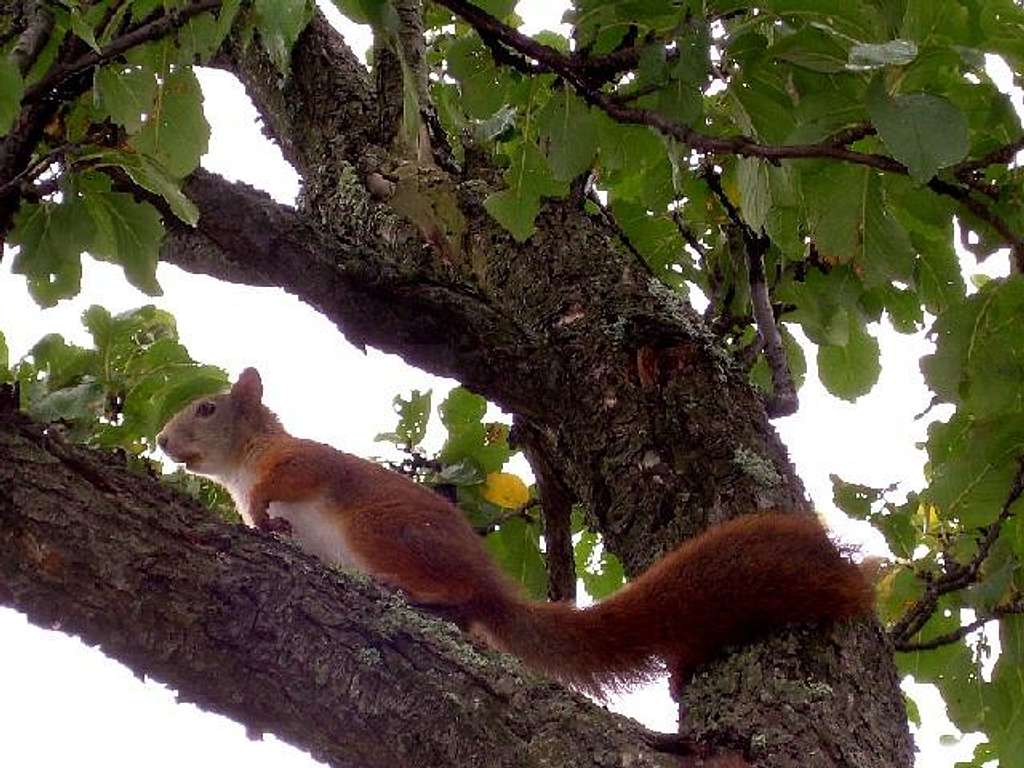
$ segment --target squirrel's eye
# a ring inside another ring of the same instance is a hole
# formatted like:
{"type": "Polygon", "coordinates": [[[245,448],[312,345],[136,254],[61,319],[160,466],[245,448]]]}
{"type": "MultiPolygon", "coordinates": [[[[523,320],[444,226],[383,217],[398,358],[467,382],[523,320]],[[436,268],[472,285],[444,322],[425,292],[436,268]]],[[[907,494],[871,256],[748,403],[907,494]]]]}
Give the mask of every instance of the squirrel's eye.
{"type": "Polygon", "coordinates": [[[215,403],[208,401],[204,401],[198,405],[195,412],[198,417],[205,418],[212,416],[216,409],[215,403]]]}

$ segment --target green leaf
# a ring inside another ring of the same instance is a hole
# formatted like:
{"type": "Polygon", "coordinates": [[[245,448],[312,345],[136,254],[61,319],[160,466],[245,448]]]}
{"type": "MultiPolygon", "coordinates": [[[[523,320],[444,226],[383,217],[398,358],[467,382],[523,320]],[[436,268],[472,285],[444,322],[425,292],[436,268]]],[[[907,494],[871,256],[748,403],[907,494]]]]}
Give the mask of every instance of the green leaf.
{"type": "Polygon", "coordinates": [[[819,346],[817,360],[821,381],[830,393],[845,400],[853,401],[870,391],[878,379],[880,373],[879,348],[877,340],[868,333],[864,325],[851,318],[847,343],[841,346],[819,346]]]}
{"type": "Polygon", "coordinates": [[[307,0],[254,0],[253,5],[256,28],[260,36],[261,43],[282,75],[287,75],[290,67],[290,54],[296,40],[313,16],[313,8],[307,0]]]}
{"type": "Polygon", "coordinates": [[[447,49],[447,63],[449,73],[458,81],[462,96],[461,103],[468,117],[485,119],[507,106],[510,83],[507,77],[497,69],[489,52],[475,34],[457,38],[447,49]]]}
{"type": "Polygon", "coordinates": [[[109,179],[93,174],[88,185],[82,184],[82,199],[95,225],[95,236],[88,250],[97,258],[121,265],[129,282],[148,295],[158,295],[162,292],[155,275],[164,230],[159,213],[148,203],[138,202],[129,194],[110,191],[109,179]]]}
{"type": "Polygon", "coordinates": [[[830,264],[854,263],[867,286],[885,285],[892,280],[909,280],[914,270],[915,251],[908,232],[890,211],[885,190],[877,173],[863,167],[818,165],[817,172],[805,173],[802,179],[805,206],[814,241],[821,256],[830,264]]]}
{"type": "Polygon", "coordinates": [[[897,332],[908,334],[915,333],[920,330],[924,320],[923,310],[921,305],[922,301],[918,293],[911,289],[901,289],[891,285],[885,285],[882,290],[882,300],[889,317],[890,321],[897,332]]]}
{"type": "Polygon", "coordinates": [[[683,241],[675,224],[667,215],[657,216],[651,215],[644,206],[629,201],[612,198],[610,206],[615,219],[633,246],[638,251],[655,274],[661,276],[668,276],[673,265],[685,260],[690,267],[689,259],[683,248],[683,241]]]}
{"type": "Polygon", "coordinates": [[[848,54],[846,48],[836,37],[817,27],[805,26],[796,32],[785,36],[767,51],[776,58],[816,72],[827,73],[841,72],[845,70],[848,62],[848,54]]]}
{"type": "Polygon", "coordinates": [[[1008,494],[1016,471],[1018,458],[1024,455],[1024,415],[1006,416],[992,420],[980,421],[958,412],[948,423],[933,423],[929,428],[927,444],[931,482],[925,496],[937,507],[942,520],[955,520],[967,530],[992,523],[1008,494]]]}
{"type": "Polygon", "coordinates": [[[936,46],[962,40],[964,33],[970,26],[969,9],[957,0],[907,0],[900,35],[905,38],[916,42],[922,49],[930,44],[936,46]]]}
{"type": "Polygon", "coordinates": [[[833,487],[833,500],[836,506],[847,515],[858,520],[866,520],[871,514],[873,505],[882,498],[882,489],[874,488],[860,484],[845,482],[837,475],[831,473],[830,477],[833,487]]]}
{"type": "Polygon", "coordinates": [[[922,93],[904,95],[888,98],[879,86],[872,89],[868,99],[868,110],[873,124],[892,155],[909,169],[911,177],[920,183],[928,182],[939,170],[962,160],[967,154],[969,147],[968,125],[963,113],[953,104],[943,97],[922,93]]]}
{"type": "Polygon", "coordinates": [[[24,83],[16,66],[5,56],[0,55],[0,138],[8,133],[13,126],[16,119],[20,112],[20,103],[24,93],[24,83]]]}
{"type": "Polygon", "coordinates": [[[533,144],[525,141],[518,144],[512,155],[512,163],[505,175],[506,189],[490,195],[483,203],[487,211],[520,242],[524,241],[535,231],[534,220],[539,212],[541,196],[559,196],[565,193],[567,185],[554,179],[544,158],[533,144]]]}
{"type": "Polygon", "coordinates": [[[441,419],[449,434],[447,440],[437,456],[444,465],[454,465],[467,459],[473,460],[484,474],[499,471],[512,453],[507,443],[508,427],[500,424],[486,424],[482,422],[487,406],[486,400],[459,386],[453,390],[439,408],[441,419]]]}
{"type": "Polygon", "coordinates": [[[919,709],[915,701],[904,692],[903,699],[909,722],[918,727],[921,727],[921,717],[919,709]]]}
{"type": "Polygon", "coordinates": [[[813,342],[820,345],[843,346],[849,341],[851,324],[859,322],[860,310],[858,303],[864,288],[849,267],[838,267],[825,273],[815,269],[809,269],[802,282],[791,281],[783,282],[777,289],[778,300],[794,304],[797,309],[785,316],[785,321],[798,323],[813,342]]]}
{"type": "Polygon", "coordinates": [[[991,685],[986,692],[986,732],[999,755],[1001,768],[1020,768],[1024,763],[1024,733],[1020,727],[1024,714],[1024,616],[1011,614],[1000,621],[1000,642],[1001,654],[992,672],[991,685]]]}
{"type": "Polygon", "coordinates": [[[487,403],[485,399],[463,387],[455,387],[438,409],[443,425],[449,429],[456,428],[480,422],[486,413],[487,403]]]}
{"type": "Polygon", "coordinates": [[[199,219],[199,210],[183,193],[180,188],[180,182],[154,161],[138,153],[115,150],[102,150],[86,156],[83,160],[88,160],[97,168],[114,166],[123,169],[136,184],[164,199],[173,213],[184,223],[195,226],[199,219]]]}
{"type": "Polygon", "coordinates": [[[35,370],[43,375],[50,390],[60,389],[80,383],[85,375],[95,375],[98,371],[98,359],[95,351],[69,344],[58,334],[48,334],[38,341],[30,350],[28,355],[33,361],[35,370]]]}
{"type": "Polygon", "coordinates": [[[935,314],[941,313],[961,301],[965,293],[965,287],[957,256],[950,240],[946,239],[929,239],[917,233],[912,233],[912,238],[919,256],[915,266],[914,284],[918,286],[920,296],[927,310],[935,314]]]}
{"type": "Polygon", "coordinates": [[[75,7],[71,7],[67,13],[70,29],[94,51],[100,53],[100,48],[96,40],[92,24],[85,17],[79,8],[75,7]]]}
{"type": "Polygon", "coordinates": [[[43,423],[50,423],[58,421],[79,422],[88,422],[95,418],[97,413],[101,413],[105,400],[105,392],[101,383],[91,379],[65,388],[53,391],[34,402],[28,410],[29,414],[35,419],[43,423]]]}
{"type": "Polygon", "coordinates": [[[333,0],[334,4],[342,14],[352,21],[358,24],[367,24],[379,29],[384,28],[384,20],[389,10],[389,4],[384,0],[333,0]]]}
{"type": "Polygon", "coordinates": [[[432,390],[428,390],[422,393],[418,390],[413,390],[408,400],[396,395],[393,401],[393,405],[399,416],[399,422],[394,432],[378,434],[375,438],[376,441],[391,442],[409,449],[419,444],[424,438],[431,409],[432,390]]]}
{"type": "Polygon", "coordinates": [[[868,43],[857,43],[850,48],[848,62],[849,69],[866,70],[889,66],[903,66],[909,64],[917,57],[918,49],[916,44],[910,40],[895,39],[882,44],[868,43]]]}
{"type": "Polygon", "coordinates": [[[467,458],[452,464],[444,466],[437,475],[436,482],[442,484],[449,484],[457,486],[480,486],[486,479],[486,475],[475,460],[467,458]]]}
{"type": "Polygon", "coordinates": [[[574,557],[577,577],[582,581],[587,594],[596,600],[604,599],[625,584],[625,575],[620,561],[610,552],[605,549],[599,535],[586,529],[580,536],[574,547],[574,557]],[[594,556],[600,547],[600,557],[594,556]]]}
{"type": "Polygon", "coordinates": [[[191,68],[179,68],[170,73],[164,80],[152,112],[140,132],[131,137],[129,144],[139,152],[154,160],[175,178],[184,178],[199,165],[200,158],[207,151],[210,130],[202,111],[202,93],[197,79],[191,68]]]}
{"type": "Polygon", "coordinates": [[[499,19],[503,19],[511,13],[515,8],[517,0],[475,0],[474,4],[482,10],[499,19]]]}
{"type": "Polygon", "coordinates": [[[217,10],[216,16],[212,11],[194,17],[178,31],[177,38],[179,50],[177,60],[184,64],[205,63],[218,51],[231,30],[240,10],[241,0],[223,0],[217,10]]]}
{"type": "Polygon", "coordinates": [[[156,342],[163,339],[177,340],[176,322],[170,312],[148,305],[112,316],[107,309],[94,304],[83,313],[81,321],[92,337],[94,345],[103,361],[103,375],[106,379],[128,370],[132,361],[156,342]]]}
{"type": "Polygon", "coordinates": [[[758,233],[764,229],[769,213],[773,207],[773,203],[769,177],[769,168],[766,162],[757,158],[746,158],[742,157],[737,159],[737,173],[740,197],[739,203],[741,212],[748,225],[758,233]]]}
{"type": "Polygon", "coordinates": [[[546,146],[547,159],[555,179],[571,180],[591,167],[596,150],[598,138],[597,122],[590,110],[568,87],[563,87],[551,97],[538,116],[538,126],[541,140],[546,146]]]}
{"type": "Polygon", "coordinates": [[[93,240],[95,230],[92,220],[81,201],[70,199],[58,204],[49,202],[23,204],[16,215],[10,242],[21,246],[12,266],[13,273],[25,275],[30,293],[41,307],[54,306],[59,300],[76,295],[80,291],[81,271],[81,254],[93,240]]]}
{"type": "Polygon", "coordinates": [[[936,338],[936,352],[922,360],[921,366],[929,387],[946,402],[961,402],[966,411],[981,417],[999,417],[1007,414],[1024,412],[1024,278],[1016,277],[991,281],[975,294],[941,315],[932,328],[936,338]]]}
{"type": "Polygon", "coordinates": [[[543,598],[547,590],[547,575],[539,545],[540,534],[539,525],[527,522],[519,518],[511,518],[502,522],[500,529],[488,535],[484,540],[484,545],[490,554],[503,570],[524,587],[527,594],[536,599],[543,598]]]}
{"type": "Polygon", "coordinates": [[[155,74],[150,68],[142,65],[111,64],[103,67],[97,71],[94,81],[94,92],[96,117],[101,118],[107,115],[115,122],[123,126],[130,134],[139,131],[143,124],[143,115],[151,112],[158,90],[158,86],[155,74]]]}
{"type": "Polygon", "coordinates": [[[507,105],[485,120],[474,121],[473,134],[478,141],[491,141],[509,139],[516,125],[517,109],[507,105]]]}

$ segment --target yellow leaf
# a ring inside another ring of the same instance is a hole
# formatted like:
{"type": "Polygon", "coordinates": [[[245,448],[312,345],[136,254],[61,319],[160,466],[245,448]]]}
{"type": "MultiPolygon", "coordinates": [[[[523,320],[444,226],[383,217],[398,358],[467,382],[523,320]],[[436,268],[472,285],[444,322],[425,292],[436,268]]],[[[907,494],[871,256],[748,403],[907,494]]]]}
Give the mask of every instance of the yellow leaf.
{"type": "Polygon", "coordinates": [[[487,475],[481,495],[489,502],[508,509],[515,509],[525,504],[529,499],[529,490],[522,480],[514,474],[495,472],[487,475]]]}

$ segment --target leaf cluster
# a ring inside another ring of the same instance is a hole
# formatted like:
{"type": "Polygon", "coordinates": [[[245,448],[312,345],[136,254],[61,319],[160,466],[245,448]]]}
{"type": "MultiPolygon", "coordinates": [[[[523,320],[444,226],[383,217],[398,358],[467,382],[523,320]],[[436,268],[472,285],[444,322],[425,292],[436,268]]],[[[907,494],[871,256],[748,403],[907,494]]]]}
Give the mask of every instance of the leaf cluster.
{"type": "MultiPolygon", "coordinates": [[[[393,431],[379,434],[376,440],[392,443],[407,456],[393,468],[431,486],[457,503],[472,524],[484,537],[484,545],[501,567],[521,584],[529,595],[541,599],[547,594],[548,580],[542,544],[543,526],[537,511],[539,500],[534,486],[528,487],[518,475],[502,470],[515,453],[508,441],[509,427],[500,421],[486,421],[487,401],[461,386],[451,391],[437,409],[440,423],[446,432],[444,443],[436,454],[428,457],[423,445],[431,415],[432,392],[413,391],[407,399],[396,395],[394,403],[399,422],[393,431]]],[[[602,598],[624,583],[623,569],[615,557],[601,548],[599,535],[586,529],[582,513],[578,509],[571,517],[576,570],[588,593],[595,598],[602,598]]]]}
{"type": "Polygon", "coordinates": [[[313,13],[309,0],[269,0],[208,2],[181,0],[60,0],[53,9],[54,23],[49,39],[31,69],[22,76],[9,54],[16,41],[0,48],[0,138],[15,129],[19,114],[41,100],[57,99],[61,106],[34,149],[27,169],[17,179],[0,181],[19,185],[22,198],[8,241],[19,248],[12,269],[25,277],[32,296],[43,308],[79,293],[82,252],[121,265],[129,282],[150,296],[161,293],[155,272],[167,216],[195,227],[199,212],[180,190],[182,180],[197,167],[208,146],[209,127],[203,114],[202,92],[192,65],[208,62],[234,30],[242,47],[258,39],[283,74],[288,70],[291,46],[313,13]]]}
{"type": "Polygon", "coordinates": [[[1022,754],[1021,730],[1013,724],[1024,701],[1021,634],[1024,622],[1024,530],[1013,490],[1019,482],[1024,449],[1024,356],[1024,327],[1020,326],[1024,302],[1024,279],[1016,278],[985,283],[976,293],[941,314],[932,328],[936,351],[922,360],[922,371],[938,402],[956,406],[949,420],[931,423],[926,441],[928,486],[899,504],[886,500],[892,489],[877,489],[833,479],[836,504],[850,516],[868,521],[883,534],[896,560],[880,581],[880,608],[883,618],[898,625],[920,615],[919,628],[909,637],[897,637],[900,667],[920,682],[933,682],[942,693],[952,720],[962,732],[982,730],[988,738],[969,765],[980,765],[997,756],[1003,765],[1016,765],[1022,754]],[[986,633],[962,633],[961,626],[993,621],[986,633]],[[989,676],[993,653],[990,637],[999,635],[999,653],[989,676]],[[938,599],[931,611],[920,613],[932,592],[938,599]],[[953,582],[958,588],[946,592],[936,586],[953,582]]]}

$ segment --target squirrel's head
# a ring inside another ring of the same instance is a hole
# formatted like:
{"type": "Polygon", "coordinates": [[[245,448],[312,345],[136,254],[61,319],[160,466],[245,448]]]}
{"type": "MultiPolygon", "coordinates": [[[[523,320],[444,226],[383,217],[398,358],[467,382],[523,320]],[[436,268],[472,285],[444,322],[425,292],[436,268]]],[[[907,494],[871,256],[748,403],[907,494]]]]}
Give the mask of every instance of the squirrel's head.
{"type": "Polygon", "coordinates": [[[246,446],[253,437],[281,429],[277,419],[261,402],[263,391],[260,376],[256,369],[247,367],[227,393],[194,401],[173,417],[158,435],[157,442],[164,453],[175,462],[184,463],[189,470],[203,475],[220,476],[234,471],[243,460],[246,446]]]}

